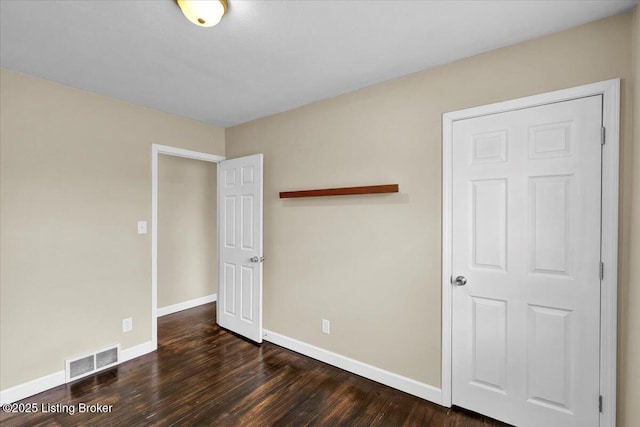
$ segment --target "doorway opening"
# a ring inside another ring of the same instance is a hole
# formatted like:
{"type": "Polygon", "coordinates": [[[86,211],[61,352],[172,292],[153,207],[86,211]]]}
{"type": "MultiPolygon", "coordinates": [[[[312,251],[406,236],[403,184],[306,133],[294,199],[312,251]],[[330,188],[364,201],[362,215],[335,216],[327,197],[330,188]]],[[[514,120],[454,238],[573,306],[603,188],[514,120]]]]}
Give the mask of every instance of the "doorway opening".
{"type": "Polygon", "coordinates": [[[167,155],[159,155],[158,234],[158,313],[159,317],[215,301],[217,294],[217,218],[216,203],[217,187],[216,183],[217,163],[208,162],[167,155]]]}
{"type": "MultiPolygon", "coordinates": [[[[152,220],[151,229],[152,251],[152,288],[151,309],[152,351],[157,349],[157,328],[158,306],[158,221],[159,199],[159,171],[160,155],[164,155],[216,163],[223,161],[225,157],[221,156],[157,144],[152,144],[152,220]]],[[[211,183],[212,194],[216,194],[216,185],[215,181],[211,183]]],[[[217,242],[213,242],[214,247],[217,247],[217,242]]]]}

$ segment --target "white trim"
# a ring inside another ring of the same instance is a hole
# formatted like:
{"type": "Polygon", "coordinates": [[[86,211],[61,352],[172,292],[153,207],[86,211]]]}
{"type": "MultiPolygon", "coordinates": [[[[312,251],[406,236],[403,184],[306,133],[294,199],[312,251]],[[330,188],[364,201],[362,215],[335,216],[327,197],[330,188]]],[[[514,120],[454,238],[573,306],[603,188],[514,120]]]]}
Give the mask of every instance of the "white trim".
{"type": "Polygon", "coordinates": [[[160,317],[178,312],[216,301],[217,299],[217,294],[215,293],[210,295],[186,301],[157,309],[157,316],[160,317]]]}
{"type": "Polygon", "coordinates": [[[158,216],[158,156],[162,154],[217,163],[225,159],[225,157],[221,156],[157,144],[152,144],[152,204],[151,208],[152,212],[151,239],[152,240],[151,257],[152,280],[151,287],[151,339],[152,351],[157,350],[157,319],[158,315],[157,298],[157,257],[158,251],[157,244],[158,228],[157,224],[158,216]]]}
{"type": "MultiPolygon", "coordinates": [[[[18,385],[4,390],[0,391],[0,405],[7,403],[12,403],[48,390],[61,385],[64,385],[66,381],[66,375],[65,370],[62,370],[18,385]]],[[[142,344],[126,349],[120,351],[120,361],[116,366],[133,359],[154,351],[151,340],[142,344]]]]}
{"type": "Polygon", "coordinates": [[[441,402],[441,390],[435,387],[376,367],[306,343],[297,340],[268,330],[263,330],[263,338],[264,340],[288,349],[363,377],[438,404],[441,402]]]}
{"type": "Polygon", "coordinates": [[[61,370],[54,373],[29,381],[7,389],[0,391],[0,404],[12,403],[34,395],[55,387],[65,384],[65,370],[61,370]]]}
{"type": "Polygon", "coordinates": [[[451,336],[452,332],[451,317],[451,307],[452,303],[451,286],[452,244],[451,240],[452,218],[452,171],[450,165],[452,157],[452,144],[447,142],[452,140],[452,122],[445,113],[443,117],[442,172],[442,234],[441,238],[442,244],[442,305],[441,309],[442,321],[442,340],[441,381],[442,399],[441,404],[450,408],[452,404],[451,374],[452,370],[452,361],[451,336]]]}
{"type": "Polygon", "coordinates": [[[600,416],[600,427],[614,427],[616,420],[616,393],[617,281],[618,215],[619,133],[620,103],[620,79],[605,81],[547,93],[443,114],[442,168],[443,172],[442,203],[442,240],[443,244],[442,263],[442,405],[450,407],[452,403],[451,374],[451,326],[452,318],[450,278],[452,274],[451,265],[451,228],[452,202],[451,198],[452,184],[452,126],[455,121],[585,97],[597,95],[603,95],[603,125],[606,129],[606,143],[602,149],[602,260],[605,265],[605,274],[601,284],[601,323],[600,334],[601,350],[600,373],[600,391],[603,398],[603,411],[600,416]]]}
{"type": "Polygon", "coordinates": [[[205,161],[210,162],[218,162],[226,159],[224,156],[217,155],[201,152],[158,144],[152,144],[152,148],[155,149],[156,154],[162,154],[185,158],[205,161]]]}
{"type": "Polygon", "coordinates": [[[619,175],[620,99],[620,79],[602,82],[608,86],[602,89],[603,97],[603,125],[606,130],[606,141],[602,153],[602,217],[601,240],[601,259],[604,264],[604,276],[601,282],[601,330],[600,339],[601,345],[600,392],[603,397],[603,410],[600,415],[600,425],[604,427],[614,427],[616,423],[617,319],[618,246],[619,175]]]}
{"type": "Polygon", "coordinates": [[[121,351],[120,356],[120,364],[136,358],[152,352],[156,349],[151,341],[147,341],[147,342],[125,349],[121,351]]]}

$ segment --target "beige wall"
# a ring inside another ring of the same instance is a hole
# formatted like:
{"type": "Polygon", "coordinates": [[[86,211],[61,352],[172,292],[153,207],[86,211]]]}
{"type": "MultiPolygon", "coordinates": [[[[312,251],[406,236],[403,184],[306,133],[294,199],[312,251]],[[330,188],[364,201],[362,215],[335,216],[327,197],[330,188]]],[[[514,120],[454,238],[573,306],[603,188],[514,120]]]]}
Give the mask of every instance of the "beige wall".
{"type": "MultiPolygon", "coordinates": [[[[638,425],[640,418],[640,356],[640,288],[638,280],[640,276],[640,10],[637,6],[634,13],[633,38],[633,79],[630,83],[633,87],[633,144],[628,153],[632,163],[629,171],[631,186],[629,195],[630,215],[631,221],[629,233],[629,244],[630,248],[628,258],[621,259],[622,269],[625,273],[620,290],[620,320],[619,336],[620,340],[619,369],[619,381],[618,385],[620,425],[630,426],[638,425]]],[[[624,216],[629,211],[620,213],[624,216]]]]}
{"type": "Polygon", "coordinates": [[[64,369],[64,358],[119,342],[124,349],[151,340],[151,296],[150,235],[136,235],[136,221],[151,219],[151,143],[157,143],[224,155],[224,130],[219,128],[8,71],[2,69],[0,84],[0,388],[4,389],[64,369]],[[125,334],[121,332],[121,319],[133,316],[134,331],[125,334]]]}
{"type": "MultiPolygon", "coordinates": [[[[226,130],[227,157],[263,152],[265,156],[265,328],[436,386],[440,386],[440,351],[441,117],[444,112],[618,77],[622,78],[621,201],[620,205],[619,402],[620,425],[631,426],[639,418],[640,378],[637,364],[640,359],[640,293],[629,278],[640,277],[640,152],[638,18],[629,13],[491,52],[226,130]],[[396,195],[281,201],[276,194],[282,190],[399,182],[401,193],[396,195]],[[320,318],[332,320],[332,335],[320,334],[320,318]]],[[[158,143],[224,155],[225,131],[211,126],[2,70],[0,95],[0,390],[61,370],[63,358],[119,341],[126,349],[150,338],[150,236],[137,236],[135,221],[150,218],[150,143],[158,143]],[[121,318],[134,317],[134,332],[121,334],[121,318]]]]}
{"type": "MultiPolygon", "coordinates": [[[[227,157],[263,152],[265,156],[265,205],[264,324],[267,329],[435,386],[440,386],[441,328],[441,120],[444,112],[620,77],[622,81],[622,153],[629,154],[631,137],[631,12],[548,36],[494,51],[225,130],[227,157]],[[394,195],[280,201],[278,191],[398,182],[401,193],[394,195]],[[321,335],[321,318],[331,319],[332,335],[321,335]]],[[[629,191],[632,179],[629,156],[622,156],[621,251],[622,271],[628,270],[629,191]]],[[[640,327],[638,316],[619,338],[623,346],[640,327]]],[[[621,273],[621,296],[629,289],[628,273],[621,273]]]]}
{"type": "Polygon", "coordinates": [[[158,240],[158,307],[164,307],[217,293],[216,204],[216,163],[164,155],[159,155],[158,240]]]}

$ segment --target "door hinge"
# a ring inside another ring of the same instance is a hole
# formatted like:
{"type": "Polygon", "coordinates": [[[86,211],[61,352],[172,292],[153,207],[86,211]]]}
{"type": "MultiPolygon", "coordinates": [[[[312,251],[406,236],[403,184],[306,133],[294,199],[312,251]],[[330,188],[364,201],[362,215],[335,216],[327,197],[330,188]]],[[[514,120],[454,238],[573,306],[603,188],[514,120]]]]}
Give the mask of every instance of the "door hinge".
{"type": "Polygon", "coordinates": [[[599,271],[600,280],[603,280],[604,278],[604,263],[602,262],[600,262],[599,271]]]}
{"type": "Polygon", "coordinates": [[[599,397],[599,412],[602,413],[603,411],[603,398],[601,394],[599,397]]]}
{"type": "Polygon", "coordinates": [[[602,126],[601,129],[601,145],[604,145],[606,141],[606,130],[604,126],[602,126]]]}

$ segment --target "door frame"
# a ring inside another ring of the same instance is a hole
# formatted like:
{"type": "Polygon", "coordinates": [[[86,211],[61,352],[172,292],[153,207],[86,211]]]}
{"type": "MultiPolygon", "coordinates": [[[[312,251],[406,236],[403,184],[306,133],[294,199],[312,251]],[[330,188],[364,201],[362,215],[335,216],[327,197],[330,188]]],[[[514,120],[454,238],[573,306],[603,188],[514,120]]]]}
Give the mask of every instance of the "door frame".
{"type": "Polygon", "coordinates": [[[452,286],[449,280],[453,274],[452,267],[452,161],[453,125],[456,121],[597,95],[603,95],[603,125],[606,130],[606,142],[603,146],[602,155],[602,189],[601,260],[604,264],[604,274],[601,283],[600,344],[600,393],[602,397],[602,410],[600,414],[600,426],[615,427],[616,418],[617,295],[618,223],[619,149],[620,88],[620,78],[595,83],[447,113],[443,114],[442,125],[442,276],[442,372],[441,385],[443,406],[452,407],[452,286]]]}
{"type": "MultiPolygon", "coordinates": [[[[157,350],[157,296],[158,274],[158,170],[158,160],[160,154],[169,155],[179,157],[216,163],[221,162],[227,158],[222,156],[169,146],[156,144],[152,144],[152,206],[151,229],[151,268],[152,272],[151,295],[151,335],[152,351],[157,350]]],[[[218,220],[218,215],[216,215],[216,223],[218,220]]],[[[216,230],[218,229],[218,225],[216,225],[216,230]]],[[[220,207],[216,206],[216,210],[220,207]]],[[[218,246],[216,241],[216,247],[218,246]]]]}

